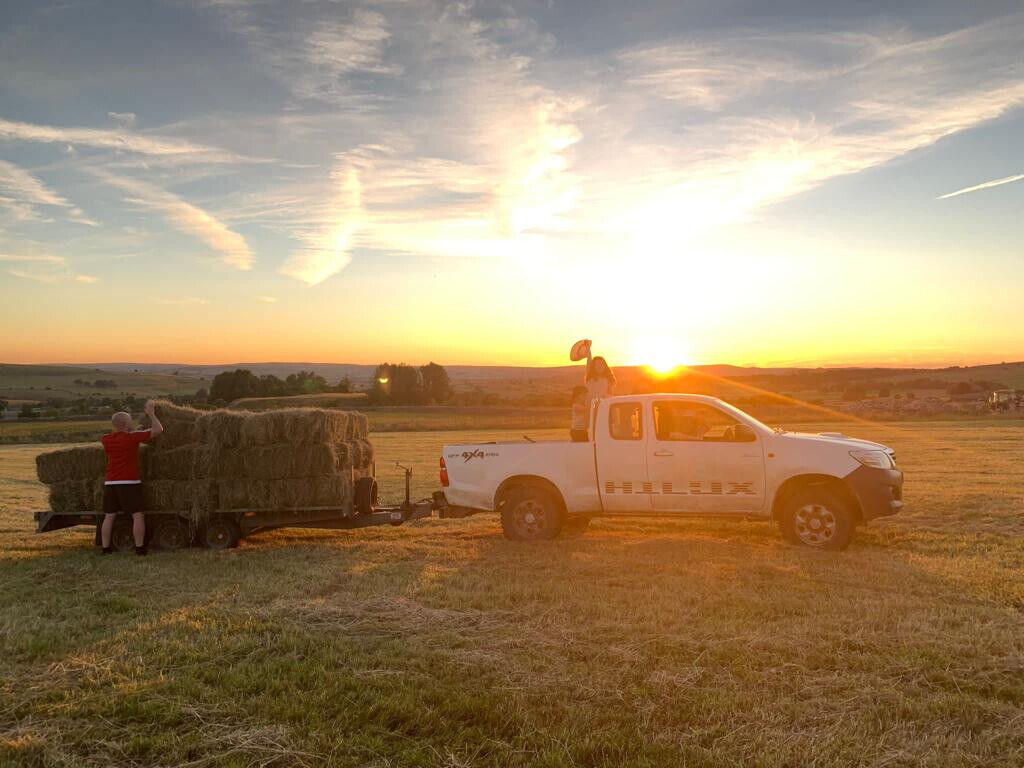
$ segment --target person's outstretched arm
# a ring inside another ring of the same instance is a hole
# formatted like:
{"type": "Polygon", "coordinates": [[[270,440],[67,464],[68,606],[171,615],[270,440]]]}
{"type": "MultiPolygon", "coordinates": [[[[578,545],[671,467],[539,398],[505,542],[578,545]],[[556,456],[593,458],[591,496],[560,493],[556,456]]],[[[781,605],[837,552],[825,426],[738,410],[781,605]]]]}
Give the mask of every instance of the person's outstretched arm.
{"type": "Polygon", "coordinates": [[[155,438],[163,432],[163,427],[155,413],[155,407],[152,401],[146,402],[145,413],[149,416],[151,424],[150,433],[150,438],[155,438]]]}

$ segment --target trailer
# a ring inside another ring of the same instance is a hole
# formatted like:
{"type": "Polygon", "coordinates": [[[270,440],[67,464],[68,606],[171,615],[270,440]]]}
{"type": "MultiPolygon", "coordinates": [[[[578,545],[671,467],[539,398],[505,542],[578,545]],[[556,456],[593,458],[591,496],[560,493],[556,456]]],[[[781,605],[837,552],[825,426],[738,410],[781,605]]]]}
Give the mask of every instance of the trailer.
{"type": "MultiPolygon", "coordinates": [[[[200,523],[194,522],[187,511],[144,511],[148,543],[161,550],[175,550],[195,544],[217,550],[236,547],[241,540],[253,533],[281,528],[352,529],[384,525],[400,526],[406,522],[430,517],[437,505],[436,499],[425,499],[414,502],[410,499],[412,469],[396,463],[405,472],[405,499],[398,505],[382,505],[378,503],[377,483],[373,477],[362,477],[356,483],[353,501],[336,506],[306,507],[291,509],[238,509],[214,511],[200,523]]],[[[95,530],[95,543],[99,545],[100,530],[103,514],[90,511],[60,512],[42,510],[34,513],[37,534],[78,526],[92,526],[95,530]]],[[[130,551],[134,549],[131,517],[120,514],[115,524],[111,544],[117,551],[130,551]]]]}

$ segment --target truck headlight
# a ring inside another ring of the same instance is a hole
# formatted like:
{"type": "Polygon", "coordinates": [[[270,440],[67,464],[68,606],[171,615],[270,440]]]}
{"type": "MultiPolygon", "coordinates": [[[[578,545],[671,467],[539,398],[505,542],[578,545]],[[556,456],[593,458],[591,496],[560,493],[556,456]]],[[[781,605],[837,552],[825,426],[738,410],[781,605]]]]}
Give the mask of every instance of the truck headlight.
{"type": "Polygon", "coordinates": [[[885,469],[891,469],[894,465],[888,453],[882,450],[855,450],[850,452],[851,456],[863,465],[874,468],[885,469]]]}

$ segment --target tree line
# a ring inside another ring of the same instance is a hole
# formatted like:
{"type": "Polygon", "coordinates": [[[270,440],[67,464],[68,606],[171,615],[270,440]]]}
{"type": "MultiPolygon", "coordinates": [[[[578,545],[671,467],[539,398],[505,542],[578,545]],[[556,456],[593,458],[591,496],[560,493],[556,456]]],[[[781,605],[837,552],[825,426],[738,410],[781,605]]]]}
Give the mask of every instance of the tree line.
{"type": "Polygon", "coordinates": [[[271,374],[257,375],[247,368],[223,372],[215,376],[208,391],[204,390],[197,392],[196,401],[218,405],[224,405],[240,398],[293,396],[334,392],[341,393],[364,392],[370,404],[417,405],[448,403],[453,393],[449,377],[444,367],[433,362],[417,367],[404,364],[382,363],[376,367],[373,380],[359,390],[355,389],[349,377],[343,377],[336,385],[330,385],[325,378],[312,371],[300,371],[282,379],[271,374]]]}

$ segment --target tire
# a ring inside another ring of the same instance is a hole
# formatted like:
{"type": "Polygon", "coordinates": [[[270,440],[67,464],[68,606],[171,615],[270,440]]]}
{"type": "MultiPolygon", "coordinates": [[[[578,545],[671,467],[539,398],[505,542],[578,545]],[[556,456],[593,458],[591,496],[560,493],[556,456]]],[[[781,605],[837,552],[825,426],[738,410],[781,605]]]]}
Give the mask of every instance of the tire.
{"type": "Polygon", "coordinates": [[[236,547],[240,539],[240,529],[235,521],[226,517],[218,517],[209,521],[202,532],[202,541],[206,547],[216,550],[222,550],[236,547]]]}
{"type": "Polygon", "coordinates": [[[120,515],[115,521],[111,538],[111,545],[116,551],[123,552],[132,552],[135,548],[135,544],[132,520],[130,516],[120,515]]]}
{"type": "Polygon", "coordinates": [[[375,479],[371,477],[363,477],[356,481],[354,492],[354,503],[356,513],[360,515],[368,515],[372,513],[378,502],[378,487],[375,479]]]}
{"type": "Polygon", "coordinates": [[[507,539],[518,541],[532,541],[551,540],[558,536],[562,529],[565,517],[561,504],[554,494],[542,487],[526,485],[513,488],[505,495],[501,508],[501,521],[504,534],[507,539]]]}
{"type": "Polygon", "coordinates": [[[855,516],[850,504],[843,496],[827,486],[811,486],[794,492],[785,502],[779,520],[782,537],[787,542],[816,549],[839,551],[846,549],[853,539],[855,528],[855,516]]]}
{"type": "Polygon", "coordinates": [[[189,533],[185,524],[177,518],[170,518],[159,521],[155,526],[152,537],[152,541],[155,548],[166,551],[174,551],[189,545],[189,533]]]}

